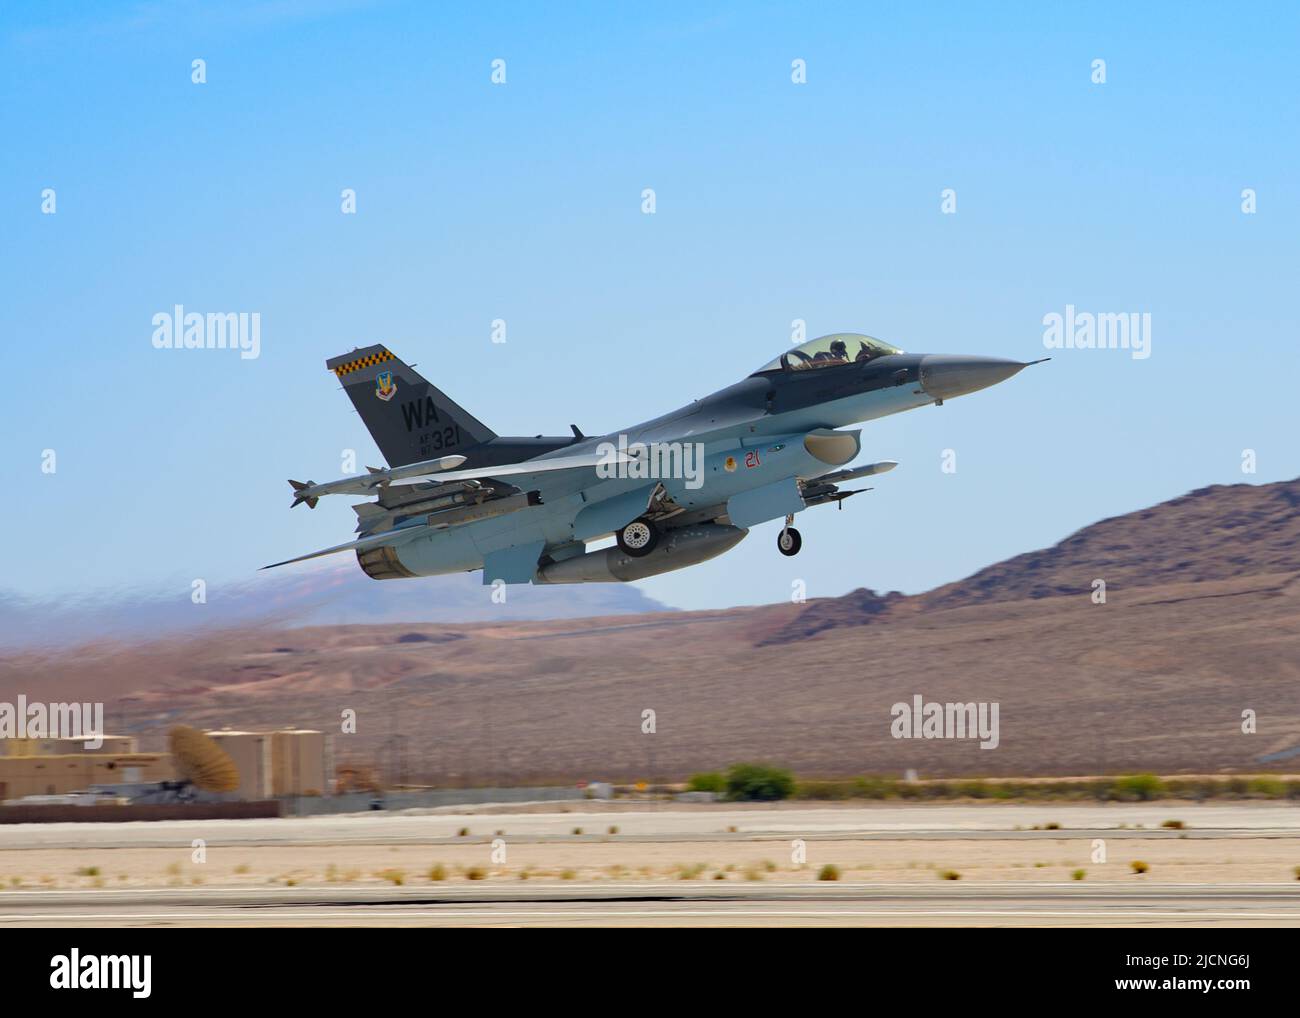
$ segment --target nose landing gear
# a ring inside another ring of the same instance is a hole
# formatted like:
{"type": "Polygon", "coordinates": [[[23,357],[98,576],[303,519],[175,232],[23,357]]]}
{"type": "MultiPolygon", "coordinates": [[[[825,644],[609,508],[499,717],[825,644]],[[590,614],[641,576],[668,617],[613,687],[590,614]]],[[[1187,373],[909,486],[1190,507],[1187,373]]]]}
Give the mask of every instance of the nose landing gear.
{"type": "Polygon", "coordinates": [[[777,546],[780,553],[786,556],[793,556],[798,554],[802,546],[802,539],[798,530],[792,527],[793,515],[787,515],[784,526],[777,536],[777,546]]]}

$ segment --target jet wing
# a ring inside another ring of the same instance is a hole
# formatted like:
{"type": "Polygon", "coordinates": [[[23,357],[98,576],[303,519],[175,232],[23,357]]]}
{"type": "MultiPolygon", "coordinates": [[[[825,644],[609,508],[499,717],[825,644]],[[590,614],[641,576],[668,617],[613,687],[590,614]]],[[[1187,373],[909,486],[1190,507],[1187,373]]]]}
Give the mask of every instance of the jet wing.
{"type": "MultiPolygon", "coordinates": [[[[627,455],[593,452],[464,470],[432,470],[416,474],[410,466],[390,471],[373,471],[367,475],[321,484],[290,481],[295,493],[294,505],[305,501],[311,506],[324,494],[367,494],[378,488],[396,488],[433,482],[438,485],[489,478],[540,476],[551,477],[565,471],[587,471],[598,465],[632,461],[627,455]]],[[[262,567],[267,569],[346,551],[357,551],[385,545],[397,545],[417,537],[491,516],[517,511],[541,503],[540,493],[534,490],[482,501],[466,501],[424,513],[421,521],[361,537],[355,540],[262,567]]]]}
{"type": "MultiPolygon", "coordinates": [[[[355,540],[262,567],[267,569],[346,551],[360,551],[382,546],[397,546],[418,537],[494,516],[515,512],[542,503],[538,491],[528,491],[479,501],[468,501],[432,511],[411,514],[422,519],[377,533],[366,534],[355,540]]],[[[388,515],[381,507],[379,515],[388,515]]]]}
{"type": "Polygon", "coordinates": [[[438,483],[552,473],[560,471],[587,469],[603,464],[611,465],[632,460],[625,455],[593,452],[575,455],[539,458],[534,460],[461,470],[440,468],[438,464],[455,466],[464,461],[464,457],[449,457],[427,463],[385,470],[373,470],[366,474],[323,483],[289,481],[294,493],[294,506],[305,501],[311,508],[320,497],[331,494],[366,495],[381,487],[415,485],[432,481],[438,483]],[[427,467],[417,472],[412,469],[427,467]]]}
{"type": "Polygon", "coordinates": [[[630,456],[609,455],[595,452],[571,456],[544,458],[516,463],[462,470],[446,471],[407,476],[391,481],[391,485],[407,485],[434,481],[438,482],[468,480],[525,475],[589,468],[602,464],[612,465],[621,462],[633,462],[630,456]]]}

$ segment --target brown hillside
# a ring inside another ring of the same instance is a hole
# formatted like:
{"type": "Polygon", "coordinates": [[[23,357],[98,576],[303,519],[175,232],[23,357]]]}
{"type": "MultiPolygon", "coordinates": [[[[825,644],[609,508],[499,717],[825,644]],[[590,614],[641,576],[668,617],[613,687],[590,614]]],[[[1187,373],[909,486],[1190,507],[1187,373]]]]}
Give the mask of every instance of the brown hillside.
{"type": "Polygon", "coordinates": [[[1300,481],[1272,485],[1217,487],[1084,529],[1052,549],[1024,555],[922,596],[880,598],[867,592],[795,606],[464,626],[386,625],[230,632],[191,640],[11,657],[0,664],[0,697],[103,698],[110,728],[138,732],[159,749],[170,725],[309,725],[337,734],[343,709],[358,711],[358,734],[334,737],[336,759],[378,763],[392,775],[441,782],[672,778],[750,758],[782,763],[805,775],[897,774],[914,767],[924,775],[1260,770],[1260,758],[1300,746],[1300,570],[1296,504],[1300,481]],[[999,703],[1001,743],[984,751],[971,741],[894,739],[890,706],[918,694],[931,701],[999,703]],[[1097,576],[1108,580],[1107,603],[1094,604],[1090,584],[1097,576]],[[1258,734],[1241,733],[1242,712],[1258,717],[1258,734]],[[656,734],[641,731],[645,710],[655,711],[656,734]]]}

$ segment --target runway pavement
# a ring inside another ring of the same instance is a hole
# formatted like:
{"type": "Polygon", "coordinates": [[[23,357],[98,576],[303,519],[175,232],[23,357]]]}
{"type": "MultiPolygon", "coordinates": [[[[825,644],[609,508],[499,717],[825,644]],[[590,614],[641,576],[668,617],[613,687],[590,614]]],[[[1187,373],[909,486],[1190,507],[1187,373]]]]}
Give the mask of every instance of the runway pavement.
{"type": "Polygon", "coordinates": [[[1207,927],[1300,926],[1300,885],[1153,885],[1143,886],[1056,884],[919,886],[770,884],[711,887],[676,884],[565,884],[450,886],[443,888],[298,888],[43,892],[11,892],[0,895],[0,926],[425,926],[458,927],[590,926],[1058,926],[1087,927],[1170,926],[1207,927]]]}
{"type": "Polygon", "coordinates": [[[1300,836],[1300,807],[1278,802],[1098,804],[804,805],[737,806],[587,802],[271,819],[0,825],[0,926],[1092,926],[1300,926],[1300,880],[1286,883],[1300,860],[1291,851],[1300,836]],[[1098,861],[1093,837],[1127,846],[1098,861]],[[816,879],[828,863],[840,872],[839,882],[816,879]],[[493,856],[498,835],[511,861],[493,856]]]}
{"type": "Polygon", "coordinates": [[[831,806],[686,807],[675,803],[658,808],[628,808],[622,804],[580,803],[561,808],[546,803],[546,812],[465,810],[461,808],[264,819],[77,824],[73,823],[0,825],[0,850],[40,848],[130,848],[169,847],[197,836],[227,845],[345,845],[456,844],[504,831],[514,843],[609,840],[679,842],[766,838],[852,838],[865,840],[963,838],[1105,837],[1271,837],[1300,835],[1300,805],[1248,802],[1206,804],[1183,802],[1084,805],[1006,804],[831,806]],[[1175,817],[1187,826],[1182,830],[1164,830],[1160,824],[1175,817]],[[610,825],[619,827],[616,837],[606,834],[610,825]]]}

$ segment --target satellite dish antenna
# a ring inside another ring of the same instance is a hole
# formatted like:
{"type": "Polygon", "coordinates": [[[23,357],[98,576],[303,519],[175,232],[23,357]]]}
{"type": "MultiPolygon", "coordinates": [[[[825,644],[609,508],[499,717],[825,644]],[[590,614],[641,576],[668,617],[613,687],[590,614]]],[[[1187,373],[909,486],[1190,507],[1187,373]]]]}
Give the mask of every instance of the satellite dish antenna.
{"type": "Polygon", "coordinates": [[[171,754],[183,781],[202,791],[224,793],[236,790],[239,784],[238,768],[231,756],[210,737],[194,728],[181,725],[172,728],[169,734],[169,745],[171,754]]]}

